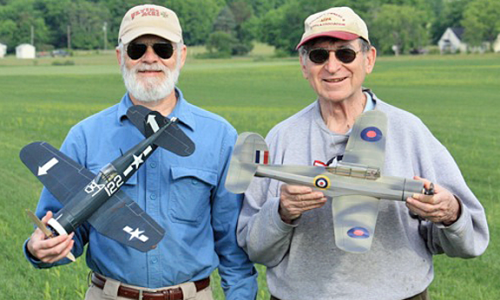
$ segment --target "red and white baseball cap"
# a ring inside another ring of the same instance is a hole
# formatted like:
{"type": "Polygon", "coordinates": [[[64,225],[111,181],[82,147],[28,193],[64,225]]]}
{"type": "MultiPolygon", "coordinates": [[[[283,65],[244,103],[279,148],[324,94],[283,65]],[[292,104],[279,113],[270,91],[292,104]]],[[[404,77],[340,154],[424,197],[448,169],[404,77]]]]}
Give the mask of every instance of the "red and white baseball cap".
{"type": "Polygon", "coordinates": [[[337,38],[343,40],[353,40],[359,38],[364,38],[369,44],[368,30],[364,21],[349,7],[335,7],[313,14],[307,18],[304,23],[305,31],[300,42],[299,43],[296,48],[297,49],[305,43],[313,39],[320,37],[328,37],[337,38]]]}

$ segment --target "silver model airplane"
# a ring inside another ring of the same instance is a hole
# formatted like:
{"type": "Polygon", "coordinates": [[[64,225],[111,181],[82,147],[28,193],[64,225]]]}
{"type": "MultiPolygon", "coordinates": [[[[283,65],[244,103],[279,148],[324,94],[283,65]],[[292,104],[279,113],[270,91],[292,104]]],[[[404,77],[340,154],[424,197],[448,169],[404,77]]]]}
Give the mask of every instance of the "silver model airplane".
{"type": "Polygon", "coordinates": [[[272,178],[290,184],[308,186],[321,191],[332,200],[333,220],[336,246],[345,251],[359,253],[365,252],[370,249],[374,233],[378,212],[379,199],[404,201],[415,193],[433,194],[432,186],[428,191],[424,187],[423,182],[399,177],[381,176],[385,158],[385,147],[387,128],[387,116],[381,111],[370,111],[361,115],[354,124],[342,161],[333,166],[268,165],[268,148],[264,139],[256,133],[242,133],[236,143],[225,185],[228,190],[234,193],[241,193],[245,192],[254,176],[272,178]]]}

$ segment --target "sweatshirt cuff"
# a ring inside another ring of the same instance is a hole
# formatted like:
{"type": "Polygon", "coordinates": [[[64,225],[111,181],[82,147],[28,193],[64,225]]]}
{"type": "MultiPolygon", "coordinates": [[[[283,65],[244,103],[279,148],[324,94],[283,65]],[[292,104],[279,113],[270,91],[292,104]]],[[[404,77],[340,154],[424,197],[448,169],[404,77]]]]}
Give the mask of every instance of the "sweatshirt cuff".
{"type": "Polygon", "coordinates": [[[447,226],[442,223],[437,223],[436,225],[439,229],[443,229],[447,231],[456,235],[458,235],[467,225],[468,220],[472,219],[471,218],[470,212],[467,208],[457,196],[455,196],[455,197],[459,203],[460,207],[460,215],[456,221],[452,224],[448,226],[447,226]]]}
{"type": "Polygon", "coordinates": [[[292,224],[285,223],[281,218],[280,214],[279,213],[279,203],[280,205],[279,197],[274,197],[269,199],[268,200],[269,204],[269,208],[271,211],[271,219],[272,219],[275,226],[277,228],[283,232],[287,233],[291,231],[294,228],[298,226],[298,219],[293,221],[292,220],[292,224]]]}

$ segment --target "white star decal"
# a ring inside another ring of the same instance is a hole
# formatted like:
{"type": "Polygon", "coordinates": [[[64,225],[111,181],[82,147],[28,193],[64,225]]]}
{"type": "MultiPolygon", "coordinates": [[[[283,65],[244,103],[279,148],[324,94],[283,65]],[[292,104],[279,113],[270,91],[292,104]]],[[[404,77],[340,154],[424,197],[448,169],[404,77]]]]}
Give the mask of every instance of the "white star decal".
{"type": "Polygon", "coordinates": [[[142,154],[141,154],[138,156],[133,155],[134,159],[134,161],[131,165],[135,167],[137,169],[139,168],[140,164],[144,162],[142,159],[142,154]]]}
{"type": "Polygon", "coordinates": [[[131,240],[134,238],[140,239],[140,235],[145,231],[139,231],[139,228],[137,228],[132,232],[130,232],[131,237],[128,239],[131,240]]]}

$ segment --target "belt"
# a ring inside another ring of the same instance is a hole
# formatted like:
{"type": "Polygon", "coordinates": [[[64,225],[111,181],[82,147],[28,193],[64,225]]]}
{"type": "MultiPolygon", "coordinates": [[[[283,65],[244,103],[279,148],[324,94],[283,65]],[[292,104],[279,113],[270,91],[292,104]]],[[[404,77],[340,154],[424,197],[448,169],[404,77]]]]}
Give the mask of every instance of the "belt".
{"type": "MultiPolygon", "coordinates": [[[[428,292],[427,287],[423,292],[416,295],[412,297],[404,299],[402,300],[416,300],[423,299],[421,300],[428,299],[426,300],[430,299],[428,295],[428,292]]],[[[271,295],[270,298],[270,300],[282,300],[271,295]]]]}
{"type": "MultiPolygon", "coordinates": [[[[144,291],[120,285],[117,295],[121,297],[132,299],[147,300],[183,300],[183,293],[181,287],[173,288],[169,288],[161,290],[154,292],[144,291]]],[[[103,289],[106,281],[106,278],[94,272],[91,281],[97,288],[103,289]]],[[[208,287],[210,283],[210,279],[208,276],[207,278],[194,282],[195,287],[197,292],[202,290],[208,287]]]]}

